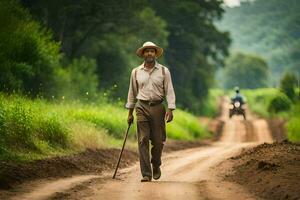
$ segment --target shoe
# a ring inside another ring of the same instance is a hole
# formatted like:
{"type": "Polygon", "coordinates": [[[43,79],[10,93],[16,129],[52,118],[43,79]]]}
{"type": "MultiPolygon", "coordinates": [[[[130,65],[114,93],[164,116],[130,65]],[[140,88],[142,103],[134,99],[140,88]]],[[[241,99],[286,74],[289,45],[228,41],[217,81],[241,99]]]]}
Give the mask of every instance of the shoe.
{"type": "Polygon", "coordinates": [[[161,176],[161,172],[160,167],[155,168],[157,167],[153,168],[153,178],[156,180],[160,178],[161,176]]]}
{"type": "Polygon", "coordinates": [[[151,181],[151,177],[145,176],[141,179],[141,182],[150,182],[151,181]]]}

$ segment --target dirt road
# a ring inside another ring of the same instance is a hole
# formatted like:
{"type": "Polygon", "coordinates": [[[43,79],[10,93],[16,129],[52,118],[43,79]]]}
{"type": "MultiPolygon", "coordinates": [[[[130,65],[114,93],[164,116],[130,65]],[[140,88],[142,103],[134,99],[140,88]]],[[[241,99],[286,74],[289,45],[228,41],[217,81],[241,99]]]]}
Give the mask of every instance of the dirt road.
{"type": "Polygon", "coordinates": [[[138,163],[132,167],[120,170],[115,181],[111,179],[112,172],[110,172],[102,176],[79,176],[57,180],[41,182],[36,182],[26,186],[22,191],[29,191],[17,196],[11,197],[11,199],[97,199],[117,200],[154,199],[173,200],[186,199],[190,200],[199,199],[259,199],[237,184],[225,181],[221,178],[221,174],[229,170],[231,166],[222,165],[222,168],[219,167],[221,162],[237,154],[244,148],[251,147],[266,142],[272,142],[272,138],[266,122],[261,119],[256,119],[252,116],[248,116],[248,121],[243,121],[241,117],[235,116],[231,119],[228,118],[228,101],[224,101],[222,108],[221,119],[225,122],[220,140],[211,144],[212,145],[169,153],[164,155],[162,168],[162,176],[158,181],[154,181],[147,183],[140,183],[140,173],[138,163]]]}

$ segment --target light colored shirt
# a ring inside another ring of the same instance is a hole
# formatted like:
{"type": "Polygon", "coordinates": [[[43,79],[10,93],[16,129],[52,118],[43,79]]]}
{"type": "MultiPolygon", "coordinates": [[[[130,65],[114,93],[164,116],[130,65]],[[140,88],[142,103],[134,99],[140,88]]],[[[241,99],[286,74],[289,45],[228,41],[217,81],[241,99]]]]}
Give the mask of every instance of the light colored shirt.
{"type": "Polygon", "coordinates": [[[154,67],[150,71],[144,67],[144,63],[141,65],[133,69],[131,73],[130,83],[126,108],[134,108],[137,100],[157,101],[162,100],[166,97],[169,109],[176,109],[175,102],[175,94],[172,82],[170,71],[164,66],[156,62],[154,67]],[[163,66],[165,69],[165,74],[164,76],[162,70],[163,66]]]}

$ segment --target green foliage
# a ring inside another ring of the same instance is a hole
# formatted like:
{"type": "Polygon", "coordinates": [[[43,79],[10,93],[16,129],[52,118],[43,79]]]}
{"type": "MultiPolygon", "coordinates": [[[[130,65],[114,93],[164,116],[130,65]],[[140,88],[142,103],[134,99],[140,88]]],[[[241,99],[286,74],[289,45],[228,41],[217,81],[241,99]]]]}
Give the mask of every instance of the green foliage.
{"type": "Polygon", "coordinates": [[[0,3],[0,39],[1,43],[0,48],[0,69],[1,73],[0,78],[0,91],[5,91],[9,92],[16,91],[20,91],[28,93],[33,96],[35,96],[40,93],[45,94],[45,93],[53,90],[55,85],[55,67],[57,66],[59,59],[59,44],[52,41],[51,38],[51,34],[32,19],[27,11],[20,6],[16,0],[2,0],[0,3]]]}
{"type": "Polygon", "coordinates": [[[224,87],[228,89],[238,86],[241,88],[247,88],[251,89],[263,87],[267,86],[268,74],[268,66],[266,62],[262,58],[257,56],[240,53],[234,53],[226,62],[226,67],[223,74],[224,78],[224,87]]]}
{"type": "Polygon", "coordinates": [[[20,155],[32,152],[39,154],[43,154],[46,150],[55,151],[60,149],[58,148],[66,148],[70,142],[67,129],[61,117],[49,115],[37,102],[32,102],[26,99],[16,96],[8,96],[0,95],[1,102],[0,111],[1,115],[0,124],[0,133],[1,137],[0,144],[0,159],[9,158],[19,159],[20,155]]]}
{"type": "Polygon", "coordinates": [[[297,99],[295,99],[296,96],[295,89],[297,85],[297,78],[295,74],[291,73],[285,73],[282,78],[280,82],[280,87],[283,92],[293,101],[297,99]]]}
{"type": "Polygon", "coordinates": [[[167,124],[167,137],[174,139],[191,140],[197,138],[205,138],[209,137],[208,131],[204,129],[201,125],[198,119],[194,116],[186,112],[180,110],[176,110],[174,113],[174,120],[171,124],[167,124]]]}
{"type": "MultiPolygon", "coordinates": [[[[56,104],[41,99],[37,99],[33,101],[19,96],[7,96],[0,93],[0,160],[25,160],[30,160],[52,155],[59,155],[89,148],[95,148],[120,147],[127,125],[127,110],[123,108],[120,104],[110,104],[106,102],[91,103],[89,104],[64,100],[56,100],[56,104]]],[[[201,125],[198,119],[194,116],[184,111],[177,109],[174,113],[175,118],[173,122],[167,125],[167,132],[168,138],[189,140],[208,137],[208,132],[201,125]]],[[[130,130],[129,139],[130,147],[137,144],[133,141],[136,137],[136,128],[134,124],[130,130]]]]}
{"type": "Polygon", "coordinates": [[[293,141],[294,142],[299,142],[300,140],[300,116],[296,116],[298,117],[294,117],[289,120],[287,124],[288,136],[289,140],[293,141]]]}
{"type": "MultiPolygon", "coordinates": [[[[77,120],[86,121],[92,123],[96,125],[96,127],[104,128],[109,134],[118,139],[121,139],[127,127],[127,123],[125,123],[127,119],[126,117],[127,115],[127,111],[118,106],[106,104],[103,105],[97,106],[88,106],[88,105],[83,107],[79,105],[79,107],[75,106],[71,110],[67,111],[77,120]],[[77,108],[81,108],[79,109],[77,111],[77,108]]],[[[131,129],[131,135],[134,135],[135,129],[135,127],[131,129]]]]}
{"type": "Polygon", "coordinates": [[[96,73],[101,81],[99,85],[99,90],[109,90],[116,85],[111,95],[112,97],[126,99],[130,70],[142,62],[133,52],[144,42],[150,40],[161,46],[165,49],[165,55],[162,62],[169,66],[171,71],[179,104],[196,112],[203,104],[209,88],[212,84],[214,65],[222,65],[223,58],[227,55],[227,49],[229,44],[228,33],[222,33],[215,28],[213,21],[219,19],[224,11],[221,6],[221,2],[217,0],[196,2],[189,0],[182,1],[175,3],[171,1],[143,1],[135,0],[125,1],[119,0],[115,1],[77,0],[77,4],[66,0],[58,1],[43,1],[27,0],[23,4],[30,9],[31,13],[43,23],[54,31],[55,38],[62,42],[62,50],[70,60],[76,57],[83,56],[95,59],[97,63],[96,73]],[[44,9],[48,12],[40,12],[44,9]]]}
{"type": "Polygon", "coordinates": [[[132,52],[146,40],[152,40],[162,45],[166,45],[167,33],[165,29],[165,22],[155,15],[154,11],[148,7],[145,1],[135,0],[126,1],[118,0],[114,1],[80,0],[76,1],[76,7],[73,2],[67,0],[55,1],[40,1],[30,0],[23,3],[40,22],[53,30],[55,38],[62,43],[62,50],[70,61],[75,58],[83,56],[96,60],[96,74],[101,81],[98,86],[98,90],[110,90],[114,86],[114,92],[110,94],[112,98],[121,97],[125,99],[128,87],[130,69],[139,64],[137,56],[132,52]],[[41,12],[41,10],[46,10],[46,12],[41,12]]]}
{"type": "Polygon", "coordinates": [[[204,103],[205,98],[208,94],[208,89],[213,83],[214,66],[218,66],[222,65],[223,58],[227,55],[227,51],[230,41],[228,37],[228,33],[218,31],[212,22],[219,19],[224,11],[221,6],[221,1],[211,0],[213,1],[193,1],[189,0],[179,1],[175,3],[171,0],[162,1],[156,0],[149,2],[159,16],[167,22],[167,31],[169,32],[168,43],[169,45],[165,52],[165,56],[167,63],[171,70],[178,101],[179,105],[194,112],[198,112],[204,103]]]}
{"type": "Polygon", "coordinates": [[[267,89],[245,90],[244,93],[247,97],[249,105],[252,111],[261,116],[268,118],[276,116],[278,118],[283,118],[287,121],[286,125],[287,131],[287,135],[289,140],[297,142],[300,141],[300,102],[298,101],[293,104],[287,96],[283,93],[276,89],[272,88],[267,89]],[[274,116],[274,111],[280,111],[274,116]],[[268,112],[267,108],[268,108],[273,112],[268,112]],[[287,108],[290,107],[290,109],[287,108]]]}
{"type": "Polygon", "coordinates": [[[221,18],[224,11],[219,0],[205,1],[196,1],[186,0],[175,3],[171,1],[146,1],[134,0],[126,1],[118,0],[114,1],[82,0],[71,1],[67,0],[40,1],[32,0],[21,1],[13,0],[2,0],[0,8],[0,38],[1,42],[0,53],[1,72],[0,77],[1,91],[13,92],[22,91],[33,97],[39,96],[57,99],[56,97],[93,99],[97,92],[102,91],[109,93],[111,99],[126,99],[129,79],[131,69],[142,62],[133,52],[146,41],[151,40],[164,48],[165,54],[161,61],[170,67],[177,96],[178,105],[197,113],[205,103],[205,98],[208,94],[208,89],[213,83],[214,66],[222,66],[230,41],[227,33],[218,31],[212,22],[221,18]],[[53,32],[53,37],[57,42],[53,42],[52,35],[48,28],[53,32]]]}
{"type": "Polygon", "coordinates": [[[282,93],[277,94],[270,102],[270,103],[268,107],[268,111],[272,112],[273,113],[277,113],[283,111],[288,111],[291,107],[292,103],[290,99],[284,94],[282,93]]]}
{"type": "Polygon", "coordinates": [[[57,81],[59,85],[64,86],[59,89],[58,96],[63,96],[69,99],[81,99],[86,100],[93,99],[96,97],[98,90],[98,78],[95,73],[96,69],[96,64],[95,60],[86,58],[87,57],[82,57],[79,59],[73,59],[71,63],[65,68],[59,69],[57,73],[58,76],[57,81]]]}
{"type": "Polygon", "coordinates": [[[300,60],[299,53],[300,55],[300,11],[299,13],[300,5],[298,0],[267,0],[256,0],[254,1],[243,1],[240,7],[231,8],[227,8],[222,21],[217,26],[222,30],[229,30],[233,40],[233,44],[232,48],[261,55],[265,58],[269,65],[273,75],[270,78],[272,85],[278,85],[281,74],[289,69],[300,76],[300,70],[299,66],[300,60]]]}
{"type": "Polygon", "coordinates": [[[281,92],[278,90],[274,88],[259,88],[261,89],[243,90],[240,92],[245,95],[247,99],[247,103],[252,111],[257,114],[261,116],[266,118],[270,117],[270,113],[271,114],[268,110],[270,103],[274,97],[280,95],[281,92]]]}
{"type": "Polygon", "coordinates": [[[32,110],[22,102],[20,101],[16,101],[15,103],[7,107],[5,111],[5,115],[4,128],[1,132],[5,133],[4,134],[5,142],[13,148],[24,148],[35,149],[34,139],[34,135],[32,134],[34,131],[34,126],[32,122],[34,118],[32,114],[32,110]]]}
{"type": "Polygon", "coordinates": [[[210,89],[209,92],[208,96],[204,102],[202,108],[201,106],[200,112],[199,112],[201,116],[203,116],[212,117],[212,118],[217,116],[219,111],[219,103],[220,97],[224,95],[224,91],[221,89],[210,89]]]}
{"type": "Polygon", "coordinates": [[[44,141],[53,147],[55,147],[66,148],[68,143],[69,143],[70,137],[69,139],[68,131],[60,117],[59,118],[58,113],[50,115],[42,116],[44,118],[40,118],[38,122],[36,122],[37,126],[36,128],[37,130],[37,137],[40,140],[44,141]]]}
{"type": "Polygon", "coordinates": [[[169,32],[165,29],[167,29],[167,24],[165,20],[164,20],[156,14],[155,10],[149,7],[145,7],[141,12],[137,12],[136,20],[135,24],[139,24],[139,29],[141,30],[137,30],[137,34],[136,38],[138,42],[138,44],[141,44],[146,41],[151,39],[152,40],[157,44],[165,48],[169,45],[167,39],[169,35],[169,32]]]}
{"type": "Polygon", "coordinates": [[[300,103],[299,101],[292,107],[291,112],[290,119],[288,121],[286,125],[286,127],[288,131],[288,136],[289,140],[296,142],[299,142],[300,140],[300,103]]]}

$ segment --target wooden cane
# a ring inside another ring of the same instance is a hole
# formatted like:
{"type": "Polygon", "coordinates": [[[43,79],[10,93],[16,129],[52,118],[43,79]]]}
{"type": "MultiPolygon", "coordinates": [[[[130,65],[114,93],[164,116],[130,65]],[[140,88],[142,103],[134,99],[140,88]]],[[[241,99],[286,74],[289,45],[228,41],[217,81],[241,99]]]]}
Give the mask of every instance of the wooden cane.
{"type": "Polygon", "coordinates": [[[116,174],[119,166],[122,155],[124,149],[128,134],[131,124],[130,122],[128,125],[128,127],[126,133],[124,137],[123,145],[121,151],[119,155],[118,161],[116,166],[114,174],[112,178],[115,179],[116,174]]]}

